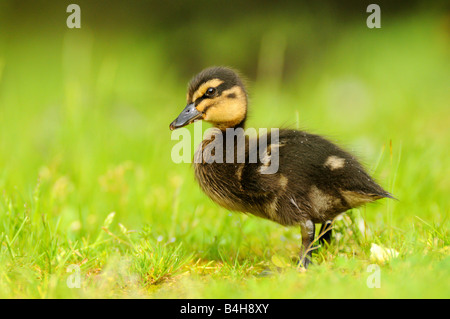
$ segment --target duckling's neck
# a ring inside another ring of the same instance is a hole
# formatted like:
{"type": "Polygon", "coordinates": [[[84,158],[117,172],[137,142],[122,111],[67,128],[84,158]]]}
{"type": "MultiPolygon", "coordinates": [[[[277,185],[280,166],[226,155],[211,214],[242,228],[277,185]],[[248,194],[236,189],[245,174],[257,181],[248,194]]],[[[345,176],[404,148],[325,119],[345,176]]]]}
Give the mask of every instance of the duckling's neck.
{"type": "Polygon", "coordinates": [[[232,128],[235,128],[233,129],[240,128],[245,129],[245,123],[246,119],[245,117],[242,121],[232,128]]]}

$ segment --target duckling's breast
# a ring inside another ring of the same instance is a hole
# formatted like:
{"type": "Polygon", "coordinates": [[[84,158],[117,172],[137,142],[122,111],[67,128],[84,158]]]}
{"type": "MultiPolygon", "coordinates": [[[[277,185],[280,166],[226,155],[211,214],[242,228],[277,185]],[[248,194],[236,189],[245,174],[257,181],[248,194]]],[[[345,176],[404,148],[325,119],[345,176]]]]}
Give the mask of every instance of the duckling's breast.
{"type": "Polygon", "coordinates": [[[239,182],[234,177],[238,170],[237,165],[231,164],[203,163],[195,163],[195,173],[196,179],[204,192],[214,201],[220,205],[230,210],[237,211],[242,211],[246,208],[242,201],[239,190],[240,188],[239,182]]]}
{"type": "Polygon", "coordinates": [[[281,173],[269,174],[262,174],[261,169],[266,168],[263,163],[259,160],[255,163],[249,163],[249,153],[254,152],[246,139],[245,146],[245,160],[242,162],[238,161],[237,156],[236,145],[234,145],[235,149],[235,153],[234,160],[229,163],[226,160],[226,148],[222,148],[222,153],[218,154],[216,148],[212,153],[208,148],[213,140],[205,139],[196,150],[194,167],[196,179],[204,192],[215,202],[227,209],[251,214],[277,222],[284,225],[290,225],[297,224],[301,216],[300,215],[297,208],[290,203],[290,197],[287,185],[287,177],[281,173]]]}
{"type": "Polygon", "coordinates": [[[214,138],[210,138],[204,139],[195,152],[194,163],[195,177],[203,191],[215,202],[227,209],[234,211],[249,212],[259,216],[264,217],[259,206],[269,199],[262,196],[257,199],[249,195],[243,187],[242,181],[244,168],[246,164],[245,161],[239,162],[237,159],[236,145],[233,145],[235,151],[232,160],[227,160],[226,147],[221,144],[213,146],[214,138]]]}

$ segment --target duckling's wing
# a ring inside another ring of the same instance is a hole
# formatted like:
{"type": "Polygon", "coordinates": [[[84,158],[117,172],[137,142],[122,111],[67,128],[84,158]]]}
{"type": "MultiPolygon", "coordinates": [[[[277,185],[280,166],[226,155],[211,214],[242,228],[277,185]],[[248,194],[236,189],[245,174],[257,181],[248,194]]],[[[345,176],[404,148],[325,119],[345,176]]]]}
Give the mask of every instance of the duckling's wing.
{"type": "MultiPolygon", "coordinates": [[[[394,198],[391,194],[386,191],[372,179],[355,157],[331,142],[319,136],[300,131],[290,130],[280,130],[278,142],[269,144],[267,148],[273,152],[268,152],[269,160],[259,158],[255,164],[248,161],[241,166],[239,170],[241,189],[249,195],[276,195],[282,193],[287,193],[300,200],[306,199],[308,194],[316,188],[334,198],[344,198],[351,208],[383,197],[394,198]],[[277,159],[274,157],[278,157],[278,169],[271,174],[267,174],[267,166],[277,159]]],[[[247,161],[253,150],[250,148],[247,154],[247,161]]],[[[266,141],[272,141],[269,135],[266,141]]]]}
{"type": "Polygon", "coordinates": [[[287,146],[280,149],[280,168],[282,173],[286,169],[295,173],[300,180],[307,180],[310,187],[314,186],[328,193],[336,195],[340,194],[353,207],[351,204],[370,202],[383,197],[393,198],[393,196],[376,183],[354,156],[339,147],[326,139],[320,136],[298,131],[284,131],[280,136],[280,141],[287,146]]]}

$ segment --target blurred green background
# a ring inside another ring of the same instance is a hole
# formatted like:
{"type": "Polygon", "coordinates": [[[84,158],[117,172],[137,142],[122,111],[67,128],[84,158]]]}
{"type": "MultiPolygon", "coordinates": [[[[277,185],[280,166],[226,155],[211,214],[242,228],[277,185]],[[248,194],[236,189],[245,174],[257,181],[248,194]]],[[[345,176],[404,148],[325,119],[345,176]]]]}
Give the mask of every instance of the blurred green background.
{"type": "Polygon", "coordinates": [[[0,233],[0,297],[103,297],[105,281],[92,283],[81,292],[64,287],[67,264],[79,264],[86,279],[111,273],[117,282],[116,260],[129,260],[131,272],[140,278],[130,294],[179,297],[330,297],[339,296],[392,297],[449,297],[448,229],[450,176],[449,142],[450,138],[450,14],[445,1],[377,2],[381,8],[381,30],[366,27],[368,1],[277,2],[273,1],[75,1],[81,8],[81,29],[68,29],[66,25],[68,1],[1,1],[0,6],[0,233]],[[193,75],[211,65],[228,65],[241,71],[248,78],[250,99],[249,127],[295,127],[325,135],[359,156],[379,182],[401,201],[386,201],[357,212],[372,229],[373,237],[347,246],[362,248],[357,254],[337,245],[333,254],[315,256],[319,265],[300,280],[292,272],[279,279],[254,279],[270,262],[272,256],[279,254],[289,260],[299,249],[298,231],[252,217],[229,213],[212,203],[197,187],[190,165],[171,162],[172,139],[168,126],[184,106],[186,85],[193,75]],[[347,274],[364,272],[372,241],[400,250],[403,262],[388,270],[390,280],[379,293],[368,290],[362,280],[348,282],[347,274]],[[195,279],[170,276],[177,261],[168,261],[167,274],[158,277],[143,267],[151,262],[141,256],[155,256],[158,247],[162,256],[171,256],[181,242],[186,262],[178,267],[195,279]],[[404,270],[416,266],[421,276],[405,285],[404,270]],[[343,289],[331,293],[327,287],[336,279],[343,289]],[[111,211],[116,213],[113,224],[105,226],[104,220],[111,211]],[[282,280],[287,290],[274,289],[273,280],[282,280]],[[337,280],[329,268],[346,270],[337,280]],[[430,281],[437,286],[433,292],[423,290],[430,281]],[[352,256],[362,263],[352,265],[352,256]],[[431,263],[431,273],[423,271],[431,263]],[[341,254],[348,263],[340,263],[341,254]]]}

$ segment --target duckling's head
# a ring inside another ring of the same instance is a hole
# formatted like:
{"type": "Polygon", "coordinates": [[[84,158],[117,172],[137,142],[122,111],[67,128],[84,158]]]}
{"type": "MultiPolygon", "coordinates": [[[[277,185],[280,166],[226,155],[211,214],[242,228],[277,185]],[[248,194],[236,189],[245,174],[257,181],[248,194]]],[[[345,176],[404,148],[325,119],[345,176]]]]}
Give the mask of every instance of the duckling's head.
{"type": "Polygon", "coordinates": [[[187,100],[187,105],[177,118],[170,124],[170,129],[173,130],[187,125],[198,120],[204,120],[211,123],[222,130],[232,127],[243,127],[246,118],[247,110],[247,94],[242,81],[235,70],[225,67],[211,67],[202,71],[191,80],[188,87],[187,100]]]}

